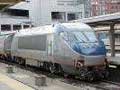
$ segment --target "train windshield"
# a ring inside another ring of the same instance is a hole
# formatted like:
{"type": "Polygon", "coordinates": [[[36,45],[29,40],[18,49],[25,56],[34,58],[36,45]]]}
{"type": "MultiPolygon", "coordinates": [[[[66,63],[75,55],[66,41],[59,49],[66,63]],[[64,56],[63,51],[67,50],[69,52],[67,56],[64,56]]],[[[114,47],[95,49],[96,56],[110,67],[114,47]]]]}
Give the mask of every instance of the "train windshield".
{"type": "Polygon", "coordinates": [[[75,31],[77,32],[72,32],[76,38],[78,40],[76,41],[83,42],[97,42],[97,39],[95,33],[91,31],[83,31],[79,32],[81,31],[75,31]]]}
{"type": "Polygon", "coordinates": [[[98,42],[97,38],[94,32],[92,31],[73,31],[69,32],[62,32],[61,31],[60,36],[62,36],[64,40],[71,42],[75,42],[86,43],[94,43],[98,42]]]}

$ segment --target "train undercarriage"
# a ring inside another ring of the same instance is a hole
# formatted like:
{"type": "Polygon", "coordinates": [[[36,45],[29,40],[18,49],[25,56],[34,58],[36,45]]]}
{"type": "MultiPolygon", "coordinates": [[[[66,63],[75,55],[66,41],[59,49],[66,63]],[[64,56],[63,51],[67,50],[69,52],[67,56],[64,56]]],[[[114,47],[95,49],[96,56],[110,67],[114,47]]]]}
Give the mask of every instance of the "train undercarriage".
{"type": "MultiPolygon", "coordinates": [[[[60,64],[54,63],[54,64],[50,62],[39,62],[39,66],[38,67],[34,66],[31,67],[42,68],[48,71],[53,74],[59,74],[64,75],[64,77],[74,76],[74,78],[75,78],[86,81],[90,81],[90,82],[98,80],[105,79],[109,76],[109,73],[107,69],[107,64],[106,66],[102,66],[102,70],[100,66],[99,68],[94,66],[88,67],[84,67],[84,66],[80,68],[76,68],[77,74],[73,74],[65,72],[60,64]]],[[[27,65],[30,66],[32,66],[27,64],[26,65],[26,60],[20,57],[11,57],[11,55],[7,54],[3,55],[2,53],[0,56],[0,59],[10,62],[17,63],[17,64],[27,66],[27,65]]]]}

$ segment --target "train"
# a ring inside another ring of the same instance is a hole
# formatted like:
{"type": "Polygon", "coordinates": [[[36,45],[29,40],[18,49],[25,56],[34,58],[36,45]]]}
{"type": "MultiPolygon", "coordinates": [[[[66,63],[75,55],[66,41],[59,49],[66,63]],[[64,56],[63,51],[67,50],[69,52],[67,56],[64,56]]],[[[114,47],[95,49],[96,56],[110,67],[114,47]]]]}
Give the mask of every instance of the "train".
{"type": "Polygon", "coordinates": [[[44,68],[52,73],[61,73],[78,76],[82,79],[88,80],[91,81],[95,79],[96,78],[103,78],[107,76],[107,70],[106,68],[108,64],[106,57],[106,49],[104,43],[100,40],[97,37],[93,29],[89,26],[83,23],[57,23],[55,24],[37,27],[32,27],[34,28],[20,30],[17,32],[0,35],[0,58],[11,61],[11,62],[15,62],[21,65],[27,65],[36,67],[40,68],[44,68]]]}

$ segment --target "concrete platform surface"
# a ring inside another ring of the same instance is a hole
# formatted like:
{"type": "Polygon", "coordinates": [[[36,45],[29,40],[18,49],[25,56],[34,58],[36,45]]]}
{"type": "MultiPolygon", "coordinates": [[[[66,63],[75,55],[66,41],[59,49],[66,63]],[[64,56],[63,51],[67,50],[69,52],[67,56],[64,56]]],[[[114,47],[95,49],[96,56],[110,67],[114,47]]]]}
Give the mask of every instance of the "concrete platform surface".
{"type": "Polygon", "coordinates": [[[51,78],[46,76],[46,84],[48,85],[44,86],[39,86],[41,87],[36,86],[35,81],[36,81],[35,77],[37,76],[41,76],[43,74],[37,74],[33,72],[26,70],[16,67],[12,66],[14,67],[14,73],[7,73],[6,71],[6,67],[10,66],[9,65],[2,63],[0,63],[0,90],[96,90],[96,88],[94,87],[92,87],[84,85],[78,86],[80,85],[75,85],[74,81],[73,83],[69,83],[69,81],[65,80],[64,82],[64,79],[55,78],[51,78]]]}
{"type": "MultiPolygon", "coordinates": [[[[0,90],[102,90],[104,89],[100,89],[96,87],[96,84],[95,86],[83,83],[84,82],[80,82],[70,81],[72,80],[56,77],[51,77],[50,75],[41,73],[40,71],[40,73],[36,73],[32,71],[27,70],[14,66],[13,65],[14,69],[14,73],[10,73],[6,72],[6,67],[10,66],[9,65],[2,63],[0,63],[0,90]],[[35,82],[36,80],[35,76],[39,77],[37,76],[45,76],[46,78],[46,85],[44,86],[39,86],[41,87],[36,86],[35,82]]],[[[101,83],[101,84],[104,88],[108,88],[105,90],[113,90],[113,89],[113,87],[115,87],[115,85],[113,86],[110,86],[110,84],[105,84],[101,83]]],[[[120,89],[114,89],[114,90],[120,90],[120,89]]]]}
{"type": "Polygon", "coordinates": [[[112,57],[108,56],[110,57],[107,57],[108,60],[110,64],[113,64],[120,65],[120,56],[112,57]]]}
{"type": "Polygon", "coordinates": [[[115,56],[116,57],[111,57],[109,52],[107,55],[107,58],[110,64],[120,65],[120,54],[117,53],[115,56]]]}
{"type": "Polygon", "coordinates": [[[10,78],[9,77],[5,75],[0,73],[0,90],[34,90],[36,89],[31,89],[33,88],[27,86],[22,83],[10,78]]]}

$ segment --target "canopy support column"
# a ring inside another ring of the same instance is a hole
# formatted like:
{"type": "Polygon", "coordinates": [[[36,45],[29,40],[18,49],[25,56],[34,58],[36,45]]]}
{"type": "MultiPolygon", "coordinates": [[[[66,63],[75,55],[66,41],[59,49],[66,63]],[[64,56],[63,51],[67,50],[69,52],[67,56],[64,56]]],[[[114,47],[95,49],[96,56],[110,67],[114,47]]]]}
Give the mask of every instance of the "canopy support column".
{"type": "Polygon", "coordinates": [[[115,31],[114,28],[115,24],[113,23],[111,24],[110,25],[110,32],[109,30],[110,39],[109,37],[110,41],[111,52],[111,56],[114,57],[115,55],[115,33],[114,35],[115,31]]]}

